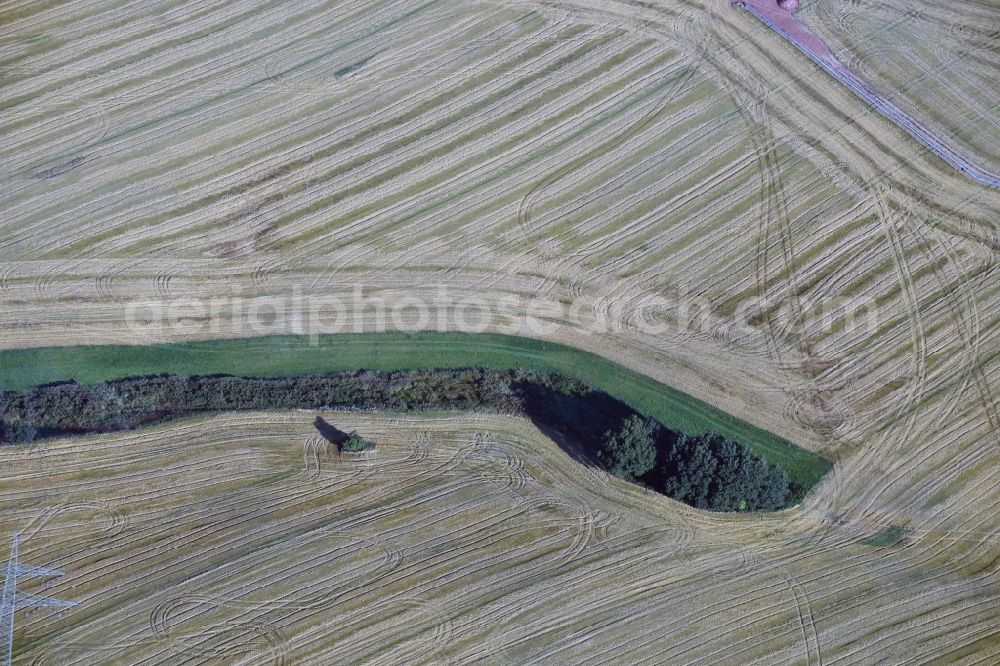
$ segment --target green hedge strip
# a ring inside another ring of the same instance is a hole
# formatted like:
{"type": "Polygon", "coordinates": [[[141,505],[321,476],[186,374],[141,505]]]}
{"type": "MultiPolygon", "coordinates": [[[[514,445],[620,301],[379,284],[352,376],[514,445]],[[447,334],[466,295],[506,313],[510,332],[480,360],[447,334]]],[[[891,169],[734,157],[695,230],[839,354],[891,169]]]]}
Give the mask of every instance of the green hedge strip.
{"type": "Polygon", "coordinates": [[[500,370],[514,368],[565,374],[616,397],[634,409],[690,436],[712,431],[745,444],[764,459],[783,468],[791,480],[810,488],[832,467],[830,461],[680,391],[589,352],[546,341],[497,334],[447,333],[436,332],[332,334],[312,339],[307,336],[276,336],[191,342],[144,346],[130,345],[48,347],[0,351],[0,391],[25,390],[36,385],[73,379],[88,384],[130,376],[166,373],[185,375],[229,374],[245,376],[270,377],[357,370],[405,370],[478,367],[500,370]]]}

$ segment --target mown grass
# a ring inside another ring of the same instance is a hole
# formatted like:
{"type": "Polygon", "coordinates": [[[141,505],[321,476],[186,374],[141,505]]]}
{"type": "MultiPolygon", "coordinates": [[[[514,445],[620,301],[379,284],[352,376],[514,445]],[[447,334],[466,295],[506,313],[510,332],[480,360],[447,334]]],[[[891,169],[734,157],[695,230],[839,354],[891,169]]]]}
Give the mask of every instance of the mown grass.
{"type": "Polygon", "coordinates": [[[40,384],[72,379],[85,384],[125,377],[166,373],[185,375],[227,374],[263,377],[360,370],[407,370],[470,367],[476,366],[497,369],[523,368],[543,372],[558,372],[600,389],[673,429],[692,435],[714,430],[727,437],[741,442],[769,461],[782,467],[792,480],[810,487],[832,467],[829,461],[782,438],[743,421],[700,400],[594,354],[555,343],[508,335],[430,332],[390,333],[320,335],[314,345],[308,336],[275,336],[142,346],[128,345],[50,347],[0,351],[0,390],[24,390],[40,384]]]}
{"type": "Polygon", "coordinates": [[[862,544],[880,548],[892,546],[898,543],[907,533],[906,529],[900,526],[894,525],[890,525],[871,536],[861,541],[862,544]]]}

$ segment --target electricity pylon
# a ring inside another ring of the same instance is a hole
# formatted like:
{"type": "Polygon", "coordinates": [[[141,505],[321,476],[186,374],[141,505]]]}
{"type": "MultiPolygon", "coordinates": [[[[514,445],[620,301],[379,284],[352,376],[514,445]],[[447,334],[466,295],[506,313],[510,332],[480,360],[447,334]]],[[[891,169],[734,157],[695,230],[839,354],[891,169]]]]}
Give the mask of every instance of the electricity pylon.
{"type": "Polygon", "coordinates": [[[17,611],[27,607],[66,607],[75,605],[75,603],[51,598],[43,598],[27,593],[17,594],[17,582],[18,578],[63,576],[62,572],[44,568],[19,564],[19,534],[15,532],[11,549],[11,554],[7,563],[2,596],[0,600],[0,658],[2,666],[11,666],[13,647],[14,617],[17,611]]]}

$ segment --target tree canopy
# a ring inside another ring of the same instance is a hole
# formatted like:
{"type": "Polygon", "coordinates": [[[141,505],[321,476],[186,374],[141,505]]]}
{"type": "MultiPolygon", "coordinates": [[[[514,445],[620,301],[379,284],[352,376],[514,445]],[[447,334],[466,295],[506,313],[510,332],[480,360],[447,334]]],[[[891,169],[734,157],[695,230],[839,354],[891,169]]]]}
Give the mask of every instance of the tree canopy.
{"type": "Polygon", "coordinates": [[[376,448],[375,444],[361,436],[355,429],[347,437],[340,445],[340,450],[346,452],[351,452],[353,453],[371,450],[376,448]]]}
{"type": "Polygon", "coordinates": [[[638,415],[632,415],[625,418],[617,430],[610,430],[605,434],[602,448],[599,453],[602,462],[612,474],[626,478],[633,478],[641,476],[652,470],[655,465],[656,451],[649,427],[638,415]]]}
{"type": "Polygon", "coordinates": [[[789,483],[786,473],[774,464],[770,465],[742,444],[727,440],[715,433],[693,437],[679,434],[664,456],[660,474],[663,479],[663,492],[671,497],[696,507],[718,511],[764,510],[771,511],[784,507],[789,493],[789,483]]]}

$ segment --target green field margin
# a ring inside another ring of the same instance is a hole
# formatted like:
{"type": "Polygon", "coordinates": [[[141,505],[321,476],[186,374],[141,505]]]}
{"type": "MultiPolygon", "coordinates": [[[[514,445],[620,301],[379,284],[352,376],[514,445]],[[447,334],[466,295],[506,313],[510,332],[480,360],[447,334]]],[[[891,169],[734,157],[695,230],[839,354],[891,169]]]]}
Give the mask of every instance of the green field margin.
{"type": "Polygon", "coordinates": [[[358,370],[407,370],[482,367],[500,370],[516,368],[564,374],[610,394],[645,415],[653,417],[672,429],[694,436],[711,430],[743,443],[770,462],[781,466],[792,480],[811,488],[832,466],[829,461],[774,434],[750,424],[685,393],[591,353],[552,342],[499,334],[447,333],[435,332],[401,333],[388,332],[310,336],[274,336],[150,345],[118,345],[47,347],[0,351],[0,391],[22,391],[41,384],[70,380],[88,384],[125,377],[166,373],[181,375],[227,374],[256,377],[270,377],[358,370]]]}

